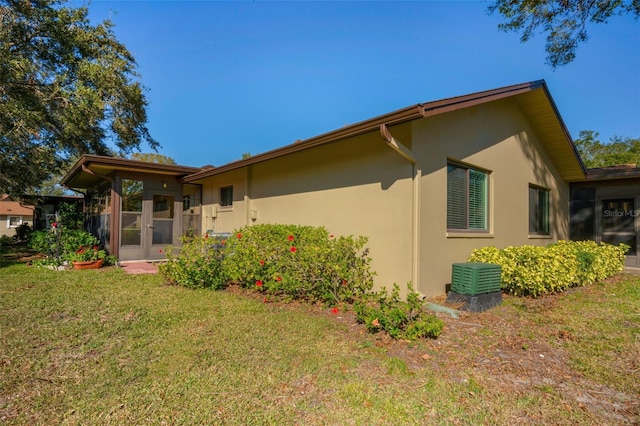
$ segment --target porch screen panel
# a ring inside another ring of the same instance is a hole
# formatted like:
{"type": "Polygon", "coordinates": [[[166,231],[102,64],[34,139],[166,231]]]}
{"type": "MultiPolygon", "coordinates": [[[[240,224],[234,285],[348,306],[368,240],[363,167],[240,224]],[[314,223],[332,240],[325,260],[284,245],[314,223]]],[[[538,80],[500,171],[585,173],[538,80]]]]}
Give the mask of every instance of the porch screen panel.
{"type": "Polygon", "coordinates": [[[143,181],[128,179],[122,179],[122,194],[121,201],[122,205],[121,222],[121,245],[126,246],[141,245],[142,227],[142,211],[143,189],[143,181]]]}
{"type": "Polygon", "coordinates": [[[182,221],[182,235],[197,235],[201,234],[201,186],[192,184],[183,184],[183,198],[182,221]]]}
{"type": "Polygon", "coordinates": [[[152,244],[172,244],[173,240],[174,199],[174,196],[162,195],[157,194],[153,196],[153,231],[152,244]]]}

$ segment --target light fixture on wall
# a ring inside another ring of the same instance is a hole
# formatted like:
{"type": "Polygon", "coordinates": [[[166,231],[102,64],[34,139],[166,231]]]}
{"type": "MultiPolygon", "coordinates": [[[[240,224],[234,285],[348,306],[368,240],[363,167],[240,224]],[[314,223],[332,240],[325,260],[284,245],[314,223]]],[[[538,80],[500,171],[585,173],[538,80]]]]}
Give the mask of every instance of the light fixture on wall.
{"type": "Polygon", "coordinates": [[[166,181],[161,181],[162,186],[165,190],[167,188],[167,184],[166,181]]]}
{"type": "Polygon", "coordinates": [[[257,210],[250,210],[250,217],[252,221],[256,221],[258,216],[258,214],[257,210]]]}

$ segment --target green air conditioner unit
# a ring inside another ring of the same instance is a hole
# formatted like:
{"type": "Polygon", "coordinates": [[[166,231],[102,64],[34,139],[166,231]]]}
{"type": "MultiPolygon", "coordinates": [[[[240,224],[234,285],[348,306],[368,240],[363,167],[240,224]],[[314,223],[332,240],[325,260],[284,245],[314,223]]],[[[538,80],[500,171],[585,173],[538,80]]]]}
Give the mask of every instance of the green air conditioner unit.
{"type": "Polygon", "coordinates": [[[474,296],[487,293],[501,292],[501,266],[492,264],[480,263],[454,263],[452,270],[452,274],[451,291],[460,294],[474,296]]]}

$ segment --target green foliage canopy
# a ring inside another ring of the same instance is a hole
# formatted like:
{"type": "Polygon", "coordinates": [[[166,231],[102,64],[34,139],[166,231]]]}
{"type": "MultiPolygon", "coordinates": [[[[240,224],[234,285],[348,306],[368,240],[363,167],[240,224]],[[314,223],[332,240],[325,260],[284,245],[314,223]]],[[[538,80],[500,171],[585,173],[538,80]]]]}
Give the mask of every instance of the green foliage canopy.
{"type": "Polygon", "coordinates": [[[611,166],[625,164],[635,164],[640,166],[640,138],[618,137],[618,136],[611,138],[609,143],[603,143],[598,140],[599,133],[590,130],[582,130],[580,134],[579,138],[574,141],[577,149],[584,163],[587,168],[594,168],[611,166]]]}
{"type": "Polygon", "coordinates": [[[63,0],[0,0],[0,192],[20,195],[37,187],[53,174],[59,173],[71,156],[85,154],[112,155],[109,142],[124,154],[138,150],[144,142],[155,150],[159,145],[150,135],[146,125],[146,100],[143,87],[137,80],[135,57],[115,37],[110,20],[93,26],[88,19],[88,9],[66,7],[63,0]]]}
{"type": "Polygon", "coordinates": [[[506,31],[521,32],[521,41],[526,42],[533,36],[536,30],[540,29],[547,34],[545,49],[547,53],[547,63],[554,69],[572,62],[575,58],[578,45],[588,40],[587,24],[606,23],[611,16],[629,13],[635,15],[636,19],[640,16],[640,0],[602,0],[598,1],[590,0],[524,0],[520,1],[506,0],[495,0],[488,8],[489,13],[499,12],[507,21],[499,25],[499,29],[506,31]]]}

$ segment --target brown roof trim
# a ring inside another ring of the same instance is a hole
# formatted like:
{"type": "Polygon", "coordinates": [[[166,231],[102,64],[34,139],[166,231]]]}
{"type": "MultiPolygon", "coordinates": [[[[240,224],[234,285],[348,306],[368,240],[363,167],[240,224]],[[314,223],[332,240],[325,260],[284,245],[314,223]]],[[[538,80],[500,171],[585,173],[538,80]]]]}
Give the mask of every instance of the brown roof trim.
{"type": "Polygon", "coordinates": [[[584,171],[584,167],[576,152],[569,134],[550,95],[544,79],[531,82],[519,84],[426,103],[414,105],[379,116],[301,141],[296,142],[249,158],[229,163],[213,169],[199,171],[183,178],[181,182],[193,182],[205,178],[262,162],[347,138],[378,130],[381,125],[391,126],[413,120],[436,115],[474,106],[514,96],[542,88],[554,110],[556,116],[584,171]]]}
{"type": "Polygon", "coordinates": [[[191,182],[208,177],[244,167],[318,146],[366,133],[378,129],[380,124],[385,124],[392,125],[423,117],[421,106],[422,105],[418,104],[399,110],[368,120],[351,125],[301,141],[297,141],[291,144],[260,154],[245,159],[232,162],[222,166],[211,169],[204,170],[188,176],[182,179],[183,182],[191,182]]]}
{"type": "Polygon", "coordinates": [[[111,157],[85,154],[80,158],[61,180],[61,184],[65,185],[76,175],[93,164],[113,167],[117,169],[135,169],[144,172],[159,172],[172,175],[187,175],[192,174],[201,170],[200,168],[187,166],[153,163],[117,157],[111,157]]]}
{"type": "Polygon", "coordinates": [[[619,165],[599,168],[587,169],[587,180],[592,181],[616,179],[636,178],[640,178],[640,169],[634,164],[630,164],[628,165],[619,165]]]}

